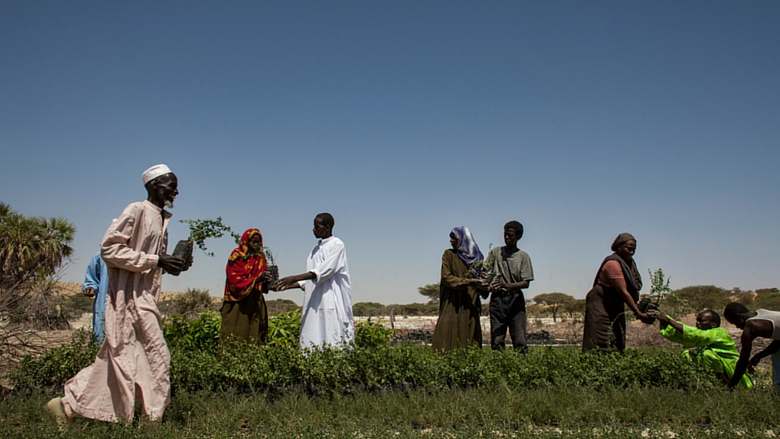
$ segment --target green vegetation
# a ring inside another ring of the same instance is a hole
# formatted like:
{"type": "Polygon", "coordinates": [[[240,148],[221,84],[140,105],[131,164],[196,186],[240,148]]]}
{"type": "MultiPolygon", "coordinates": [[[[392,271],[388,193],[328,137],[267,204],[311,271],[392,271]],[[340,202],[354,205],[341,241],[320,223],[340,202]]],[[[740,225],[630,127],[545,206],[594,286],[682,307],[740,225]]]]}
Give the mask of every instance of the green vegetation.
{"type": "Polygon", "coordinates": [[[270,318],[269,323],[269,329],[268,342],[269,346],[281,347],[291,349],[296,349],[299,345],[299,338],[301,326],[301,311],[297,306],[294,310],[276,315],[270,318]]]}
{"type": "MultiPolygon", "coordinates": [[[[624,438],[628,437],[677,438],[726,438],[743,437],[770,438],[779,433],[776,412],[780,399],[768,392],[747,393],[718,390],[707,392],[689,392],[660,388],[610,388],[594,393],[590,388],[531,388],[517,392],[505,388],[464,390],[395,392],[380,394],[360,393],[329,398],[311,398],[300,392],[291,392],[271,398],[258,394],[239,394],[232,392],[176,392],[162,422],[158,424],[138,420],[132,425],[124,426],[79,419],[63,437],[74,438],[122,438],[137,437],[160,438],[216,438],[239,437],[306,438],[415,438],[424,437],[472,438],[476,437],[509,438],[624,438]]],[[[23,397],[14,396],[0,401],[0,433],[5,437],[59,437],[56,428],[40,408],[52,394],[37,393],[23,397]]]]}
{"type": "MultiPolygon", "coordinates": [[[[603,437],[731,437],[752,434],[767,438],[780,433],[780,424],[773,415],[780,399],[770,390],[766,375],[758,376],[759,387],[751,392],[728,392],[710,374],[684,361],[677,351],[652,348],[629,350],[625,355],[582,353],[576,348],[532,348],[528,355],[474,348],[440,355],[425,346],[392,343],[392,331],[370,321],[358,323],[354,349],[299,351],[300,310],[273,315],[269,323],[269,342],[266,346],[219,341],[220,315],[214,310],[193,314],[210,299],[205,291],[191,290],[167,304],[170,314],[165,320],[165,335],[172,353],[172,403],[160,425],[141,420],[127,426],[80,420],[64,436],[69,437],[361,437],[603,437]]],[[[56,434],[56,428],[40,408],[48,398],[60,393],[62,384],[94,359],[97,349],[86,332],[79,331],[71,342],[37,357],[26,357],[11,376],[16,390],[0,401],[0,433],[12,437],[48,437],[56,434]]],[[[751,303],[780,294],[769,288],[757,294],[738,293],[755,299],[751,303]]],[[[681,297],[690,297],[687,289],[681,297]]]]}
{"type": "Polygon", "coordinates": [[[27,217],[15,212],[6,204],[0,202],[0,288],[6,289],[19,286],[29,279],[51,276],[60,265],[72,252],[70,245],[75,233],[75,227],[66,220],[61,218],[51,218],[27,217]]]}
{"type": "MultiPolygon", "coordinates": [[[[355,349],[301,352],[297,347],[298,311],[271,318],[273,332],[267,346],[219,342],[219,314],[210,310],[191,320],[179,317],[166,320],[165,332],[172,354],[172,402],[161,425],[139,420],[127,426],[80,420],[67,432],[68,437],[355,437],[479,437],[626,437],[633,436],[666,437],[670,431],[680,437],[733,437],[736,431],[762,433],[779,427],[773,413],[780,399],[767,389],[767,377],[760,377],[760,387],[751,392],[728,392],[706,371],[695,368],[676,352],[659,349],[630,350],[624,354],[585,354],[574,348],[537,348],[525,356],[510,350],[498,352],[484,349],[461,350],[442,355],[422,346],[389,343],[391,331],[371,322],[358,325],[355,349]]],[[[54,424],[45,417],[41,407],[48,398],[60,392],[63,382],[93,360],[97,348],[82,331],[70,343],[36,358],[27,357],[13,375],[16,391],[0,401],[0,432],[12,437],[47,437],[55,432],[54,424]]]]}
{"type": "MultiPolygon", "coordinates": [[[[297,389],[312,394],[349,394],[360,391],[376,391],[421,389],[432,391],[456,388],[504,388],[516,390],[535,388],[571,387],[606,388],[610,387],[659,386],[677,389],[707,389],[720,386],[710,374],[691,365],[676,352],[661,350],[631,351],[625,354],[584,354],[575,348],[534,348],[527,356],[510,351],[500,352],[478,349],[464,350],[441,355],[424,346],[390,344],[390,331],[376,324],[366,323],[358,325],[355,348],[343,350],[330,349],[302,352],[298,348],[299,316],[294,312],[272,318],[269,344],[265,346],[229,342],[219,343],[219,314],[210,310],[191,320],[177,317],[166,320],[165,333],[172,355],[171,379],[174,390],[198,390],[281,393],[297,389]]],[[[62,386],[65,380],[93,360],[95,348],[84,333],[70,344],[51,350],[37,358],[26,358],[12,376],[18,391],[62,386]]]]}
{"type": "Polygon", "coordinates": [[[188,225],[190,233],[188,239],[196,244],[202,251],[210,256],[214,256],[214,252],[209,252],[205,244],[206,239],[219,238],[228,235],[232,236],[235,241],[239,243],[240,236],[232,230],[229,226],[224,224],[221,216],[214,219],[188,219],[180,220],[180,222],[188,225]]]}

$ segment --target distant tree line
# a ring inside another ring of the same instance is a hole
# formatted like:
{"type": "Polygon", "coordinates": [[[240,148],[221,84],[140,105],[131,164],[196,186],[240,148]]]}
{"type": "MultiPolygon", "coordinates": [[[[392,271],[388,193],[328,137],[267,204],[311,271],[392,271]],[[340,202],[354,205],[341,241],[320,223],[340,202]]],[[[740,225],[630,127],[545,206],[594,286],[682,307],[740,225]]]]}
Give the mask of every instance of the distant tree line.
{"type": "MultiPolygon", "coordinates": [[[[682,315],[695,312],[704,308],[709,308],[720,312],[728,302],[735,301],[740,302],[753,309],[760,308],[775,310],[780,310],[780,288],[762,288],[754,290],[743,290],[737,287],[731,289],[727,289],[711,285],[696,285],[673,290],[662,298],[660,305],[662,309],[675,315],[682,315]]],[[[565,316],[571,319],[585,312],[585,299],[578,299],[571,295],[559,292],[537,294],[527,301],[527,311],[530,316],[539,317],[551,317],[555,320],[565,316]]],[[[418,288],[418,292],[428,299],[428,305],[436,305],[436,309],[431,310],[434,316],[438,311],[438,304],[439,284],[427,284],[418,288]]],[[[371,303],[371,307],[366,307],[364,311],[372,314],[355,314],[359,315],[378,315],[384,305],[371,303]]],[[[487,313],[487,306],[483,306],[483,314],[487,313]]],[[[392,305],[398,308],[402,305],[392,305]]]]}

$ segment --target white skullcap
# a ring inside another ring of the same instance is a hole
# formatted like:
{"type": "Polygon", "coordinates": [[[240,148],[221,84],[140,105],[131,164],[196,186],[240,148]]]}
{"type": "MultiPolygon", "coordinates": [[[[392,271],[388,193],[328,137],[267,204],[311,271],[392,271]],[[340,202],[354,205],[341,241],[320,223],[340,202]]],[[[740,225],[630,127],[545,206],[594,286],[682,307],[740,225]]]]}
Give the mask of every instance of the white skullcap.
{"type": "Polygon", "coordinates": [[[150,181],[162,175],[167,174],[172,172],[168,166],[164,164],[159,164],[149,167],[143,174],[143,181],[144,185],[150,181]]]}

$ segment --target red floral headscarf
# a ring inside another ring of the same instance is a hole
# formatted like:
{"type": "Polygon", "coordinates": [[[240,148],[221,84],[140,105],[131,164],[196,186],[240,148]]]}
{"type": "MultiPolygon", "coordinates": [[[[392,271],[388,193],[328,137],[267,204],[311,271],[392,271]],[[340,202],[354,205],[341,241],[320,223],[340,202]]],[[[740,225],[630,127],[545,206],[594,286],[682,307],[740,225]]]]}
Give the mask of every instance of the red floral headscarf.
{"type": "Polygon", "coordinates": [[[262,251],[255,255],[249,254],[249,241],[256,235],[260,236],[262,245],[262,235],[259,229],[255,228],[250,228],[245,231],[240,240],[238,247],[233,250],[230,255],[226,267],[226,284],[223,298],[227,301],[239,301],[245,298],[253,291],[261,286],[259,280],[262,274],[266,271],[267,267],[266,257],[262,251]]]}

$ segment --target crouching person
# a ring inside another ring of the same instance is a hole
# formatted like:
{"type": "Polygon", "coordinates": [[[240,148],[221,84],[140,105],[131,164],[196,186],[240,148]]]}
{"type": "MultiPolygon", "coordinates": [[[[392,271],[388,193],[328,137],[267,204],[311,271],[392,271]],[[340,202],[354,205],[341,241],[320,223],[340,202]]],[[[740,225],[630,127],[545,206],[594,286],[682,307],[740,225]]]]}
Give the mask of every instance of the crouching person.
{"type": "MultiPolygon", "coordinates": [[[[681,344],[685,348],[682,355],[693,363],[701,365],[711,370],[724,384],[728,384],[734,374],[739,354],[735,343],[724,328],[720,327],[721,320],[718,313],[709,309],[704,309],[696,315],[696,327],[689,326],[673,319],[662,311],[656,316],[660,323],[660,332],[662,336],[673,342],[681,344]]],[[[740,387],[749,389],[753,387],[752,379],[744,373],[737,383],[740,387]]]]}
{"type": "Polygon", "coordinates": [[[738,302],[733,302],[726,305],[724,312],[724,318],[738,328],[743,330],[741,337],[741,350],[735,373],[729,384],[730,388],[737,385],[737,380],[748,370],[756,366],[765,356],[772,356],[773,368],[773,379],[775,390],[780,393],[780,311],[773,311],[761,309],[752,312],[746,307],[738,302]],[[751,357],[753,342],[757,337],[772,340],[766,348],[751,357]]]}

